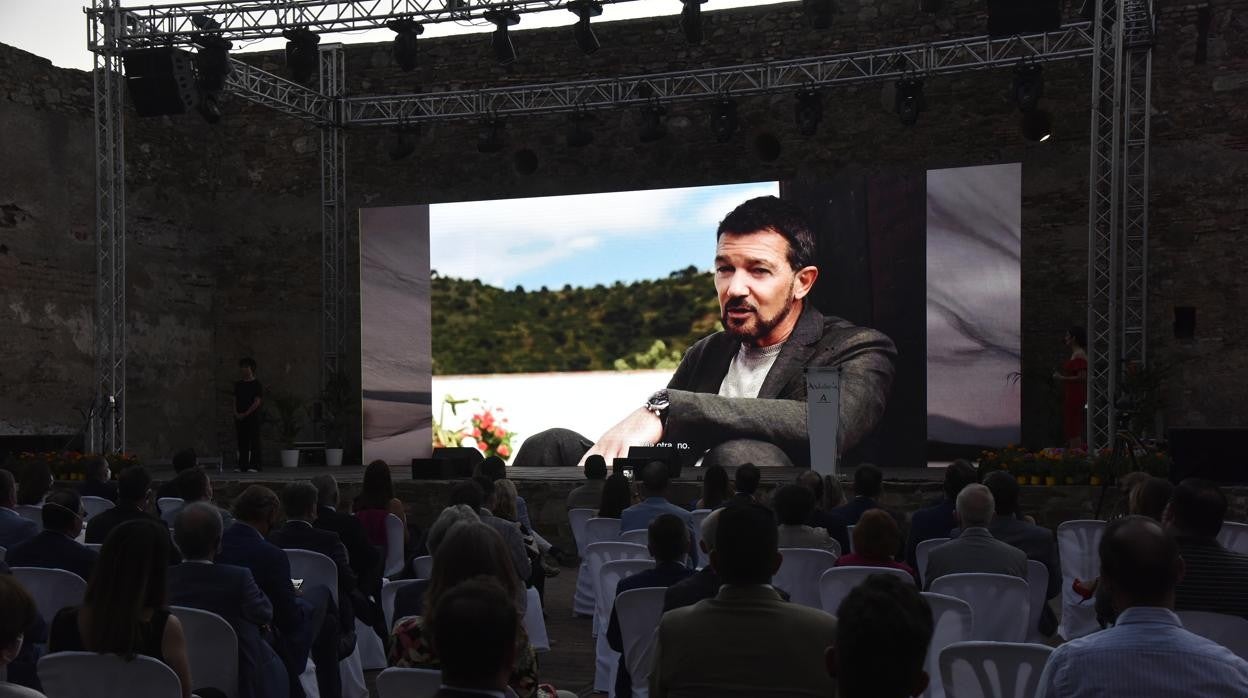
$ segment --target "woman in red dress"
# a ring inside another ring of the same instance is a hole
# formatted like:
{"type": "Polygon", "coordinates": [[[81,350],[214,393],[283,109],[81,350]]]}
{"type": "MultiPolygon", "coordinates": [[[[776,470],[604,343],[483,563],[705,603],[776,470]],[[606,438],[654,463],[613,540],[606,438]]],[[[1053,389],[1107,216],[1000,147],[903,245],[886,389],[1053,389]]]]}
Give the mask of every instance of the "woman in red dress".
{"type": "Polygon", "coordinates": [[[1053,374],[1055,379],[1061,382],[1063,392],[1062,413],[1063,433],[1067,448],[1084,448],[1085,413],[1088,363],[1086,349],[1086,332],[1082,326],[1070,327],[1063,341],[1071,351],[1071,357],[1053,374]]]}

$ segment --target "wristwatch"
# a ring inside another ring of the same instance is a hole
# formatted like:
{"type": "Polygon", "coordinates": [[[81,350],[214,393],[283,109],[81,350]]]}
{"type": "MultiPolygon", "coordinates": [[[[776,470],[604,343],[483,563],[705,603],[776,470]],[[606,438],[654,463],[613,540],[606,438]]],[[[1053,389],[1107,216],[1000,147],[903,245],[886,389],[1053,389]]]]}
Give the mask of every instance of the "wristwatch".
{"type": "Polygon", "coordinates": [[[662,426],[666,428],[666,420],[670,402],[668,391],[665,388],[654,393],[648,400],[644,406],[647,410],[659,418],[662,426]]]}

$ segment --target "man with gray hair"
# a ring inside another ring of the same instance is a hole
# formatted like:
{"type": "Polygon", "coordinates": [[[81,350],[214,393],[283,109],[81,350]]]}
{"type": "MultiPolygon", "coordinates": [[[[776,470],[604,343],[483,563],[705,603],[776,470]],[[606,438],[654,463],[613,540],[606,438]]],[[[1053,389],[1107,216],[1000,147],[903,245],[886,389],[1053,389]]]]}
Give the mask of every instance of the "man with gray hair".
{"type": "Polygon", "coordinates": [[[1027,556],[1021,550],[994,538],[987,528],[994,516],[995,504],[991,491],[982,484],[970,484],[963,488],[956,498],[955,511],[961,531],[960,535],[947,543],[937,546],[930,552],[926,569],[921,572],[925,590],[930,588],[932,581],[944,575],[962,573],[987,573],[1013,575],[1027,580],[1027,556]]]}

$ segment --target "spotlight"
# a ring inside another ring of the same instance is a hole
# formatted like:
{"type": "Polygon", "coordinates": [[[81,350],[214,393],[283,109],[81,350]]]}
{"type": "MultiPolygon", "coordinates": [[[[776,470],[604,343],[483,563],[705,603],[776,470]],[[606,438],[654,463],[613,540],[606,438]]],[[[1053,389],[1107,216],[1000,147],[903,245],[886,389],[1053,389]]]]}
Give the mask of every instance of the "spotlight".
{"type": "Polygon", "coordinates": [[[575,112],[570,116],[568,125],[567,142],[570,147],[583,148],[593,143],[595,136],[591,128],[595,119],[587,112],[575,112]]]}
{"type": "Polygon", "coordinates": [[[579,18],[574,27],[574,34],[576,42],[581,51],[587,55],[592,54],[599,50],[600,44],[592,29],[590,22],[591,18],[599,16],[604,12],[601,4],[595,0],[574,0],[568,4],[568,10],[576,14],[579,18]]]}
{"type": "Polygon", "coordinates": [[[396,33],[393,45],[393,56],[402,71],[410,72],[418,66],[418,36],[424,32],[423,25],[410,19],[395,19],[385,25],[396,33]]]}
{"type": "Polygon", "coordinates": [[[713,108],[712,117],[712,129],[717,143],[727,143],[731,141],[738,127],[737,104],[731,100],[726,98],[716,102],[713,108]]]}
{"type": "Polygon", "coordinates": [[[306,28],[302,27],[284,31],[283,35],[287,40],[285,52],[287,68],[295,82],[306,83],[318,69],[319,59],[318,48],[320,37],[306,28]]]}
{"type": "Polygon", "coordinates": [[[497,153],[503,150],[505,146],[504,133],[505,125],[503,121],[495,118],[490,120],[485,123],[485,127],[479,136],[477,147],[478,151],[482,153],[497,153]]]}
{"type": "Polygon", "coordinates": [[[833,0],[803,0],[803,6],[813,29],[821,30],[830,28],[832,24],[832,18],[834,11],[833,0]]]}
{"type": "Polygon", "coordinates": [[[663,139],[666,135],[664,120],[666,109],[658,103],[646,105],[641,108],[641,126],[639,134],[640,142],[649,143],[663,139]]]}
{"type": "Polygon", "coordinates": [[[222,27],[219,22],[209,15],[202,13],[196,13],[191,16],[191,21],[193,26],[200,30],[207,31],[214,31],[218,30],[222,27]]]}
{"type": "Polygon", "coordinates": [[[1024,112],[1032,111],[1038,108],[1038,104],[1044,93],[1044,85],[1043,68],[1037,64],[1022,64],[1016,67],[1011,92],[1011,100],[1024,112]]]}
{"type": "Polygon", "coordinates": [[[505,9],[486,12],[484,18],[497,26],[492,35],[492,45],[496,61],[500,64],[507,65],[515,62],[517,55],[514,45],[509,34],[509,27],[517,25],[520,21],[520,14],[513,10],[505,9]]]}
{"type": "Polygon", "coordinates": [[[894,109],[904,125],[911,126],[917,122],[919,114],[926,109],[925,97],[923,90],[923,80],[916,78],[906,78],[897,81],[894,109]]]}
{"type": "Polygon", "coordinates": [[[684,6],[680,16],[680,27],[686,39],[689,44],[700,44],[703,40],[704,36],[701,13],[701,6],[708,0],[681,0],[684,6]]]}
{"type": "Polygon", "coordinates": [[[919,12],[934,13],[940,12],[944,6],[944,0],[919,0],[918,5],[919,12]]]}
{"type": "Polygon", "coordinates": [[[798,130],[801,135],[809,137],[816,134],[823,115],[822,100],[820,93],[813,88],[804,90],[798,92],[795,109],[795,118],[798,130]]]}
{"type": "Polygon", "coordinates": [[[196,57],[197,81],[200,88],[207,91],[218,92],[224,89],[227,78],[234,72],[228,53],[232,46],[231,42],[218,35],[208,35],[195,38],[200,47],[196,57]]]}
{"type": "Polygon", "coordinates": [[[1022,113],[1022,133],[1028,141],[1040,143],[1049,140],[1052,135],[1052,116],[1044,109],[1035,109],[1022,113]]]}

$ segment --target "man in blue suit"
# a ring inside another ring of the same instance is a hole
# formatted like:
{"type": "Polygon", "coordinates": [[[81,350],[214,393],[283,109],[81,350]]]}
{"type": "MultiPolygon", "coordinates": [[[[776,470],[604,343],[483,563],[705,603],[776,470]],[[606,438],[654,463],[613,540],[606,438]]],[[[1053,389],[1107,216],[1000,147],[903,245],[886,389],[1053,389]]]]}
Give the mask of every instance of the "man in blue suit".
{"type": "Polygon", "coordinates": [[[857,469],[854,474],[854,498],[844,505],[830,510],[830,514],[839,518],[848,526],[856,525],[863,512],[880,507],[877,500],[883,489],[883,475],[881,470],[874,465],[864,464],[857,469]]]}
{"type": "Polygon", "coordinates": [[[912,515],[909,534],[906,545],[905,562],[922,575],[924,571],[918,568],[916,553],[918,544],[926,540],[950,537],[950,532],[959,526],[955,514],[955,502],[959,492],[967,485],[978,482],[978,476],[974,467],[969,461],[959,459],[953,462],[946,468],[943,487],[944,497],[941,501],[931,506],[920,509],[912,515]]]}
{"type": "Polygon", "coordinates": [[[39,531],[38,524],[23,517],[15,511],[16,501],[16,484],[12,474],[8,471],[0,469],[0,547],[11,548],[34,537],[39,531]]]}
{"type": "Polygon", "coordinates": [[[304,671],[309,654],[315,662],[319,691],[322,698],[341,698],[341,688],[337,649],[338,621],[329,590],[323,586],[304,586],[299,594],[293,586],[289,561],[285,552],[265,539],[273,528],[281,513],[278,497],[267,487],[253,485],[244,490],[234,504],[235,524],[224,532],[218,562],[248,568],[258,585],[272,603],[275,627],[279,635],[277,646],[287,668],[292,698],[304,698],[297,677],[304,671]]]}
{"type": "Polygon", "coordinates": [[[175,518],[174,539],[187,561],[168,570],[169,601],[171,605],[185,606],[215,613],[229,622],[238,637],[239,657],[239,678],[238,695],[242,698],[286,697],[290,695],[290,680],[281,659],[265,637],[267,626],[273,621],[273,606],[256,584],[251,572],[244,568],[226,564],[213,564],[222,540],[222,519],[216,507],[206,502],[194,502],[183,507],[175,518]]]}
{"type": "Polygon", "coordinates": [[[43,531],[27,541],[9,550],[6,559],[11,567],[33,567],[65,570],[88,581],[99,554],[74,540],[82,531],[85,513],[81,507],[81,498],[77,492],[66,489],[59,489],[52,492],[47,498],[42,509],[43,531]]]}

